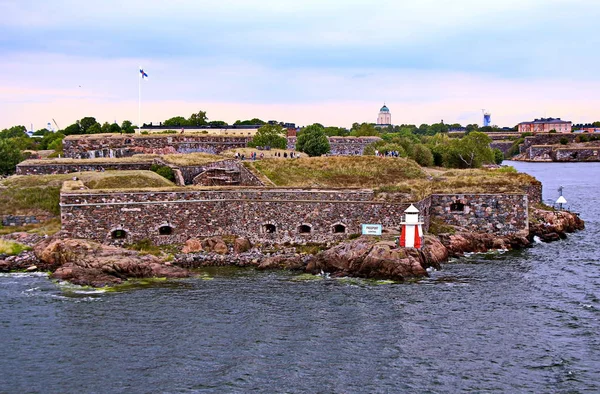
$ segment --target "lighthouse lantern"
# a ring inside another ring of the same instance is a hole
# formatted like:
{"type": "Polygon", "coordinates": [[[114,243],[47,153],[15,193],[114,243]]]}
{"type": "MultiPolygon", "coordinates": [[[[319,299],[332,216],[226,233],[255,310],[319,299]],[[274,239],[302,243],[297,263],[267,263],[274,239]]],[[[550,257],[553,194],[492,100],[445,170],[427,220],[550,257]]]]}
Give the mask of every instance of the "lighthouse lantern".
{"type": "Polygon", "coordinates": [[[412,203],[404,212],[404,217],[401,223],[402,229],[400,240],[400,246],[405,247],[421,248],[423,235],[422,225],[423,223],[419,215],[419,211],[412,203]]]}

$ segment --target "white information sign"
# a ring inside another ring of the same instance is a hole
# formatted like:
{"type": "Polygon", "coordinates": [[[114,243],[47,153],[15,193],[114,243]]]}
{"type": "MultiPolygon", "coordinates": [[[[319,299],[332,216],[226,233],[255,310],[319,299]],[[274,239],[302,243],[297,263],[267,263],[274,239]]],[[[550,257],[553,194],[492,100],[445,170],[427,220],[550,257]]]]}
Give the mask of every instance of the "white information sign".
{"type": "Polygon", "coordinates": [[[378,224],[362,224],[362,234],[365,235],[381,235],[382,233],[382,225],[378,224]]]}

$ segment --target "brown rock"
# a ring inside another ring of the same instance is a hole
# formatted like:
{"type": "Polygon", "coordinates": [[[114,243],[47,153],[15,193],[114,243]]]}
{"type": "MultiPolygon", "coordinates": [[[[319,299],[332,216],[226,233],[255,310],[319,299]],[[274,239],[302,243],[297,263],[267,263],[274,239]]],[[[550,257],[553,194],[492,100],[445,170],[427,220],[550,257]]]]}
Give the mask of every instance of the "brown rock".
{"type": "Polygon", "coordinates": [[[432,267],[440,269],[442,263],[448,260],[448,251],[446,247],[441,243],[439,239],[435,237],[427,234],[424,238],[424,245],[422,251],[424,258],[424,268],[432,267]]]}
{"type": "Polygon", "coordinates": [[[183,253],[192,253],[199,252],[203,250],[202,246],[202,242],[197,239],[193,238],[186,241],[185,245],[182,250],[183,253]]]}
{"type": "Polygon", "coordinates": [[[38,244],[34,250],[42,265],[56,267],[51,277],[62,280],[66,280],[79,285],[104,286],[117,284],[128,278],[141,278],[158,277],[179,278],[189,276],[189,271],[178,267],[167,266],[157,257],[149,255],[141,255],[137,252],[113,246],[103,245],[90,241],[75,239],[54,239],[38,244]]]}
{"type": "Polygon", "coordinates": [[[206,239],[202,241],[202,247],[208,252],[214,252],[220,254],[224,254],[228,253],[228,248],[226,244],[221,237],[212,237],[206,239]]]}
{"type": "Polygon", "coordinates": [[[275,269],[296,270],[300,270],[304,269],[305,264],[300,256],[295,256],[277,255],[265,259],[258,265],[257,269],[262,270],[275,269]]]}
{"type": "Polygon", "coordinates": [[[239,254],[247,251],[251,249],[252,246],[250,242],[247,238],[243,238],[239,237],[241,238],[236,238],[234,242],[234,252],[239,254]]]}

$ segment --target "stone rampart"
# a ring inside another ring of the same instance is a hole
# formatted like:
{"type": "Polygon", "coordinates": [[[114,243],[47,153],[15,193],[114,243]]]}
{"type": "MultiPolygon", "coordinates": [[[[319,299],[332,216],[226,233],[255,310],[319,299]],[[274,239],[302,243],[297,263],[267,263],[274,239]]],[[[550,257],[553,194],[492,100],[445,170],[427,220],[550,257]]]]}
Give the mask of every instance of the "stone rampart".
{"type": "Polygon", "coordinates": [[[508,153],[511,148],[513,145],[513,141],[500,140],[498,141],[492,141],[490,144],[490,148],[495,149],[499,149],[503,153],[505,157],[508,157],[508,153]]]}
{"type": "Polygon", "coordinates": [[[55,218],[55,216],[48,214],[39,214],[37,215],[4,215],[0,216],[2,226],[15,226],[19,227],[43,223],[51,219],[55,218]]]}
{"type": "MultiPolygon", "coordinates": [[[[328,137],[331,149],[329,155],[362,155],[366,146],[382,139],[378,137],[328,137]]],[[[287,149],[291,150],[295,150],[296,146],[297,137],[288,137],[287,149]]]]}
{"type": "Polygon", "coordinates": [[[553,150],[552,155],[552,160],[559,162],[569,162],[600,161],[599,152],[600,148],[599,146],[591,148],[557,148],[553,150]]]}
{"type": "MultiPolygon", "coordinates": [[[[343,239],[361,232],[361,224],[382,224],[385,231],[399,232],[404,211],[410,204],[403,202],[376,200],[373,190],[333,189],[327,190],[264,188],[213,188],[181,191],[153,191],[97,193],[92,190],[61,193],[61,217],[63,230],[71,237],[87,238],[110,243],[128,243],[149,239],[158,244],[184,243],[189,238],[231,234],[246,237],[255,243],[299,243],[314,242],[321,243],[343,239]]],[[[426,231],[432,218],[438,218],[450,224],[462,226],[472,230],[503,234],[514,233],[527,229],[527,195],[464,194],[460,195],[433,195],[415,203],[422,215],[426,231]]]]}
{"type": "Polygon", "coordinates": [[[530,146],[526,152],[527,159],[533,161],[552,161],[552,157],[553,145],[533,145],[535,146],[530,146]]]}
{"type": "Polygon", "coordinates": [[[525,137],[525,141],[520,147],[520,152],[522,153],[528,150],[531,146],[538,145],[555,145],[560,143],[561,139],[566,139],[570,143],[574,142],[578,134],[570,133],[539,133],[533,136],[525,137]]]}
{"type": "Polygon", "coordinates": [[[516,234],[527,235],[528,227],[528,199],[526,194],[449,194],[445,195],[431,195],[431,217],[450,225],[463,227],[470,231],[490,233],[503,235],[516,234]]]}
{"type": "Polygon", "coordinates": [[[112,135],[69,136],[63,140],[63,149],[65,157],[74,158],[128,157],[137,154],[161,154],[202,152],[216,154],[226,150],[245,147],[252,137],[234,136],[195,135],[178,134],[156,135],[112,135]]]}
{"type": "Polygon", "coordinates": [[[188,238],[233,234],[246,237],[254,242],[283,243],[326,242],[345,238],[350,234],[361,232],[361,223],[380,223],[385,229],[399,228],[403,212],[409,204],[374,200],[374,193],[369,190],[336,190],[254,189],[241,188],[224,190],[201,190],[181,192],[140,192],[99,194],[78,192],[61,194],[61,216],[63,229],[71,236],[107,242],[133,242],[148,238],[158,244],[184,243],[188,238]]]}
{"type": "Polygon", "coordinates": [[[149,170],[152,164],[152,160],[148,161],[133,162],[121,163],[116,162],[88,163],[79,163],[75,162],[71,163],[50,163],[46,164],[35,161],[25,161],[18,164],[16,168],[16,175],[35,175],[58,174],[64,174],[78,172],[113,170],[149,170]]]}

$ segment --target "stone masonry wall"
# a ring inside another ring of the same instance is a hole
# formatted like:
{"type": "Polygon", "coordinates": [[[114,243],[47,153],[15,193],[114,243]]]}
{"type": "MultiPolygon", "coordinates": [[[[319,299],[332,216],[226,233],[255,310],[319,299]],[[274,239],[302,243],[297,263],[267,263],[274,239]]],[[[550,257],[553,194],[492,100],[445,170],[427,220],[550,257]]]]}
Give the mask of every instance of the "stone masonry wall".
{"type": "Polygon", "coordinates": [[[432,219],[438,219],[448,224],[463,227],[470,231],[491,233],[505,235],[518,233],[527,236],[528,228],[528,199],[526,194],[449,194],[447,195],[432,195],[431,210],[432,219]]]}
{"type": "Polygon", "coordinates": [[[148,238],[158,244],[182,243],[192,237],[233,234],[246,237],[254,242],[283,243],[324,242],[345,238],[351,233],[361,233],[361,223],[380,223],[385,228],[399,228],[402,214],[409,204],[373,201],[373,191],[355,190],[323,190],[245,189],[205,190],[178,192],[155,192],[94,194],[66,193],[61,194],[61,216],[63,229],[69,236],[93,239],[103,242],[114,242],[110,235],[116,230],[125,230],[127,238],[116,242],[133,242],[148,238]],[[159,227],[168,226],[173,230],[171,234],[159,235],[159,227]],[[336,225],[344,225],[345,231],[341,233],[333,232],[336,225]],[[307,226],[311,231],[303,234],[301,226],[307,226]],[[271,225],[275,231],[269,232],[271,225]]]}
{"type": "Polygon", "coordinates": [[[76,172],[111,170],[149,170],[152,164],[152,161],[142,161],[135,163],[94,163],[80,164],[76,163],[66,164],[35,164],[25,161],[18,164],[16,168],[16,175],[35,175],[58,174],[64,174],[76,172]]]}
{"type": "Polygon", "coordinates": [[[0,216],[2,226],[24,226],[42,223],[54,218],[56,217],[52,215],[41,215],[4,215],[0,216]]]}
{"type": "Polygon", "coordinates": [[[600,161],[599,150],[600,152],[600,147],[595,147],[593,148],[559,148],[555,149],[552,153],[552,157],[553,161],[562,162],[570,162],[575,161],[579,162],[584,161],[600,161]]]}
{"type": "Polygon", "coordinates": [[[553,146],[549,145],[535,145],[528,148],[527,152],[527,156],[528,160],[537,161],[552,161],[552,154],[553,146]]]}
{"type": "MultiPolygon", "coordinates": [[[[256,243],[286,243],[325,242],[347,238],[349,234],[361,233],[361,224],[382,224],[385,231],[399,231],[404,210],[408,207],[407,203],[374,200],[374,193],[370,190],[324,190],[245,188],[229,188],[164,192],[130,192],[103,193],[67,192],[61,194],[61,217],[63,230],[70,236],[93,239],[103,242],[126,243],[149,239],[158,244],[184,243],[189,238],[231,234],[246,237],[256,243]],[[116,230],[123,230],[127,236],[123,239],[113,239],[116,230]]],[[[463,226],[473,230],[505,234],[527,230],[527,196],[520,195],[433,195],[415,204],[422,214],[425,230],[429,228],[430,217],[439,218],[449,223],[463,226]],[[456,213],[450,205],[459,201],[464,205],[464,210],[456,213]]]]}
{"type": "Polygon", "coordinates": [[[173,134],[157,136],[107,135],[87,136],[69,136],[63,140],[63,149],[65,157],[74,158],[126,157],[136,154],[159,154],[203,152],[217,154],[225,150],[246,147],[251,138],[247,137],[173,134]]]}
{"type": "MultiPolygon", "coordinates": [[[[362,155],[365,148],[367,146],[374,142],[381,140],[379,137],[328,137],[331,149],[329,155],[362,155]]],[[[287,149],[291,150],[295,150],[297,138],[295,137],[288,137],[287,149]]]]}
{"type": "Polygon", "coordinates": [[[578,134],[572,133],[541,133],[531,136],[525,137],[525,142],[521,145],[520,150],[521,153],[525,152],[530,147],[534,145],[554,145],[559,144],[562,138],[566,138],[570,144],[571,143],[574,142],[578,134]]]}
{"type": "Polygon", "coordinates": [[[492,141],[490,144],[490,148],[494,149],[498,149],[507,157],[508,152],[512,146],[513,145],[513,141],[507,141],[501,140],[503,141],[492,141]]]}

